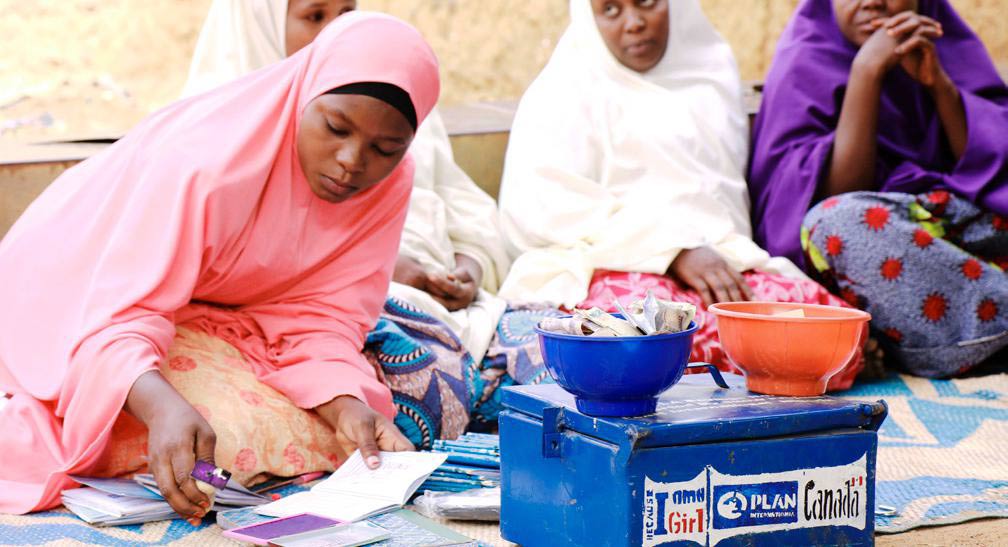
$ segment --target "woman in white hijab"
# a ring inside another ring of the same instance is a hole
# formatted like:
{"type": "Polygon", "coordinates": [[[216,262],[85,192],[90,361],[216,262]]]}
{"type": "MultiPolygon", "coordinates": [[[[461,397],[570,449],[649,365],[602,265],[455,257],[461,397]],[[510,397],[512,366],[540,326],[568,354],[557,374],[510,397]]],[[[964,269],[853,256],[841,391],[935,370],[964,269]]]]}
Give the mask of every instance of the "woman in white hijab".
{"type": "MultiPolygon", "coordinates": [[[[428,447],[434,438],[455,438],[471,424],[478,427],[496,420],[498,386],[513,383],[539,383],[547,378],[531,328],[540,318],[557,312],[528,306],[512,309],[495,294],[510,265],[498,224],[496,205],[454,162],[448,134],[436,108],[419,127],[410,149],[415,164],[414,187],[395,272],[383,315],[367,340],[364,352],[391,388],[399,411],[395,424],[419,447],[428,447]]],[[[246,73],[278,61],[306,46],[333,18],[356,8],[356,0],[214,0],[199,38],[183,96],[200,93],[246,73]]]]}
{"type": "MultiPolygon", "coordinates": [[[[731,49],[710,24],[695,0],[570,0],[571,22],[545,68],[522,98],[511,133],[500,197],[503,229],[515,262],[499,293],[506,298],[552,302],[562,305],[613,309],[616,298],[624,305],[651,290],[660,298],[695,303],[701,328],[695,336],[693,359],[732,369],[718,342],[715,320],[705,306],[720,301],[753,299],[842,305],[841,301],[810,280],[785,258],[772,258],[752,241],[744,170],[747,153],[747,122],[742,109],[741,84],[731,49]]],[[[862,364],[859,359],[835,377],[830,387],[847,387],[862,364]]]]}

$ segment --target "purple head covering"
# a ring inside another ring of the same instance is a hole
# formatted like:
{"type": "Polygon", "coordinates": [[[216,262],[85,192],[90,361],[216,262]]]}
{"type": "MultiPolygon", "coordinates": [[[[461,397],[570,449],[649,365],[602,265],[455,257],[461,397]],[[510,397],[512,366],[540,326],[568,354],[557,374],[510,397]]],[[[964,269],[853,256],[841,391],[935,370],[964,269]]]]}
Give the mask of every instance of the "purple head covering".
{"type": "MultiPolygon", "coordinates": [[[[859,50],[842,35],[835,19],[831,0],[804,0],[782,35],[766,82],[762,105],[755,124],[749,178],[755,240],[773,255],[783,255],[800,265],[804,263],[800,247],[801,219],[812,206],[816,188],[827,167],[852,61],[859,50]]],[[[876,191],[918,193],[944,188],[996,214],[1008,215],[1008,89],[998,75],[982,43],[946,0],[920,0],[919,12],[941,22],[944,34],[935,44],[943,67],[960,91],[967,119],[968,145],[958,163],[945,140],[941,122],[927,90],[896,66],[884,80],[880,103],[875,187],[876,191]]]]}

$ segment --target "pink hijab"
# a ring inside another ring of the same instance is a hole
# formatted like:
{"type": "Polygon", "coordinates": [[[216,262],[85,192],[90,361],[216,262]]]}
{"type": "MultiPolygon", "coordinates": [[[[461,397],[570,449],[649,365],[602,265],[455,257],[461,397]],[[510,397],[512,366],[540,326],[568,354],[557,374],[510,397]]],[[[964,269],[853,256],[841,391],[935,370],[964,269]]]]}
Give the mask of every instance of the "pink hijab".
{"type": "Polygon", "coordinates": [[[390,279],[412,184],[412,163],[407,157],[385,181],[345,202],[334,205],[313,195],[300,168],[295,143],[302,111],[311,100],[330,89],[354,82],[372,81],[393,84],[409,93],[420,121],[432,110],[439,92],[437,61],[420,34],[408,24],[386,15],[354,11],[335,20],[310,45],[292,57],[212,91],[172,105],[150,116],[112,147],[62,174],[27,210],[0,244],[0,390],[14,395],[0,413],[0,512],[21,513],[58,504],[59,491],[71,484],[66,474],[87,473],[98,461],[136,377],[157,367],[172,341],[176,324],[185,323],[225,338],[244,352],[260,379],[306,409],[343,394],[353,395],[390,417],[395,414],[390,393],[360,353],[365,336],[377,319],[390,279]]]}

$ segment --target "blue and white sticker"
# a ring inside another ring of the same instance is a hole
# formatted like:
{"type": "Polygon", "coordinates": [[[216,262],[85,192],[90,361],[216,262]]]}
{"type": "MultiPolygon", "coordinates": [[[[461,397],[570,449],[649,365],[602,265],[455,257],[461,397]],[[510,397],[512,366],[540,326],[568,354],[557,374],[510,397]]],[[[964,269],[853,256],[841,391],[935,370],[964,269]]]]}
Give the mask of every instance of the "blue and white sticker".
{"type": "Polygon", "coordinates": [[[867,521],[866,511],[868,490],[867,457],[863,456],[849,465],[794,470],[785,472],[753,475],[728,475],[709,468],[713,504],[711,524],[709,528],[710,545],[715,545],[723,539],[748,534],[829,526],[848,526],[861,530],[865,529],[867,521]]]}
{"type": "Polygon", "coordinates": [[[671,483],[657,482],[645,477],[644,516],[644,535],[642,544],[646,547],[654,546],[673,541],[691,541],[702,544],[706,541],[708,529],[707,506],[708,493],[707,482],[707,471],[705,470],[689,481],[671,483]]]}
{"type": "Polygon", "coordinates": [[[800,469],[783,472],[748,475],[723,474],[709,466],[691,481],[672,483],[656,482],[645,476],[645,489],[643,521],[643,545],[649,547],[675,541],[687,541],[714,546],[724,539],[751,534],[820,527],[849,526],[864,531],[867,524],[867,498],[869,486],[866,454],[848,465],[800,469]]]}
{"type": "Polygon", "coordinates": [[[712,498],[715,504],[712,510],[712,526],[723,529],[798,522],[798,481],[780,481],[737,485],[719,485],[712,488],[712,498]]]}

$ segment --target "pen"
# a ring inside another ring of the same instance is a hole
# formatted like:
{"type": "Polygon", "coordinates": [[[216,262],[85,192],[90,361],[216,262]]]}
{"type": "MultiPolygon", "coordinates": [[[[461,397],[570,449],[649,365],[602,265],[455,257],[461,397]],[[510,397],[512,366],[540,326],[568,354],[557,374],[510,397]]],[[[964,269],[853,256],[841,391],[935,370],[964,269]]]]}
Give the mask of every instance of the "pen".
{"type": "Polygon", "coordinates": [[[321,471],[306,474],[267,485],[253,491],[258,494],[261,494],[288,485],[296,485],[308,483],[323,477],[326,473],[321,471]]]}

